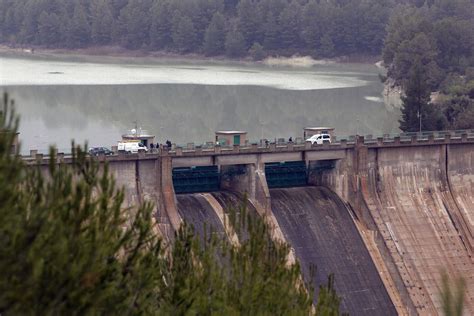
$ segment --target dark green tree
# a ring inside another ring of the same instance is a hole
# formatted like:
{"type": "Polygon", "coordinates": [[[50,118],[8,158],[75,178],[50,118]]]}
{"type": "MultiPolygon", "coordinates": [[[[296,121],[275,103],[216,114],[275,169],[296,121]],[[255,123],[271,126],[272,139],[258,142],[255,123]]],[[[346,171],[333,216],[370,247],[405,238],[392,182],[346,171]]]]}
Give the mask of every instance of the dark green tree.
{"type": "Polygon", "coordinates": [[[236,30],[231,30],[226,34],[225,47],[226,55],[230,57],[241,57],[245,55],[246,51],[246,46],[245,39],[241,32],[240,32],[236,30]]]}
{"type": "Polygon", "coordinates": [[[53,155],[49,166],[26,167],[20,158],[9,152],[17,127],[14,115],[8,109],[9,102],[5,96],[3,110],[0,115],[0,215],[3,219],[0,223],[0,310],[2,315],[37,314],[69,314],[132,313],[136,311],[150,312],[156,308],[156,303],[164,286],[160,269],[163,256],[161,243],[152,232],[151,206],[146,203],[136,209],[122,210],[124,191],[117,189],[106,167],[99,172],[99,166],[88,159],[80,147],[76,148],[76,153],[70,166],[55,164],[53,155]]]}
{"type": "Polygon", "coordinates": [[[151,47],[155,49],[162,49],[170,47],[172,43],[172,39],[171,35],[172,31],[172,16],[171,5],[169,1],[165,0],[161,1],[156,1],[152,8],[150,32],[150,37],[151,47]]]}
{"type": "Polygon", "coordinates": [[[335,47],[333,42],[331,38],[328,34],[324,34],[321,39],[320,42],[320,46],[318,50],[319,55],[323,56],[324,57],[333,57],[335,54],[335,47]]]}
{"type": "Polygon", "coordinates": [[[265,49],[265,50],[270,51],[278,49],[280,44],[279,43],[279,26],[277,22],[277,19],[274,14],[270,12],[267,18],[267,20],[264,26],[264,38],[263,45],[265,49]]]}
{"type": "Polygon", "coordinates": [[[328,282],[327,286],[321,285],[316,308],[316,315],[332,316],[336,316],[340,315],[339,312],[340,299],[337,294],[334,285],[334,275],[332,274],[328,276],[328,282]]]}
{"type": "Polygon", "coordinates": [[[404,81],[407,75],[414,66],[414,62],[419,62],[425,73],[425,80],[427,81],[429,88],[433,89],[439,85],[441,75],[441,71],[437,64],[436,59],[438,53],[435,44],[431,38],[424,33],[417,33],[412,40],[406,40],[400,43],[399,47],[394,59],[392,71],[389,73],[393,76],[400,82],[404,81]]]}
{"type": "Polygon", "coordinates": [[[250,49],[249,50],[249,54],[252,58],[253,60],[258,61],[263,60],[265,57],[265,52],[263,48],[263,46],[258,43],[254,43],[250,49]]]}
{"type": "Polygon", "coordinates": [[[281,13],[278,19],[278,23],[280,26],[280,44],[282,48],[294,48],[299,47],[300,43],[300,26],[301,6],[296,1],[292,1],[281,13]]]}
{"type": "Polygon", "coordinates": [[[453,129],[469,129],[474,127],[474,80],[468,80],[467,76],[452,75],[448,76],[441,86],[441,92],[436,101],[436,105],[440,108],[444,115],[446,122],[446,128],[453,129]]]}
{"type": "Polygon", "coordinates": [[[177,11],[175,11],[172,24],[173,25],[172,30],[173,47],[180,53],[187,53],[193,51],[196,45],[196,35],[194,25],[191,19],[187,16],[183,16],[177,11]]]}
{"type": "Polygon", "coordinates": [[[386,24],[391,12],[390,7],[390,0],[369,0],[366,4],[362,4],[361,14],[359,18],[359,25],[358,29],[359,35],[359,40],[356,44],[356,52],[365,52],[372,55],[380,54],[381,49],[384,43],[384,39],[386,35],[386,24]]]}
{"type": "Polygon", "coordinates": [[[238,26],[240,31],[244,38],[246,46],[245,49],[246,50],[255,42],[259,42],[262,40],[263,32],[263,21],[259,18],[262,16],[259,11],[255,1],[251,0],[240,0],[240,1],[237,7],[238,15],[238,26]]]}
{"type": "Polygon", "coordinates": [[[430,90],[426,80],[425,72],[420,61],[415,61],[415,62],[410,71],[410,75],[404,88],[405,94],[402,98],[403,105],[402,110],[402,117],[400,121],[400,129],[405,132],[414,132],[422,130],[426,123],[426,114],[430,105],[430,90]]]}
{"type": "Polygon", "coordinates": [[[225,23],[224,16],[218,12],[214,14],[214,15],[205,33],[203,47],[205,54],[209,56],[223,54],[225,45],[225,23]]]}
{"type": "Polygon", "coordinates": [[[16,41],[20,39],[17,37],[21,30],[22,26],[22,22],[24,18],[24,4],[16,1],[0,1],[0,25],[4,27],[0,27],[0,41],[16,41]]]}
{"type": "Polygon", "coordinates": [[[301,36],[304,41],[306,45],[309,49],[315,50],[319,47],[320,43],[320,39],[322,35],[322,32],[320,24],[320,8],[319,4],[315,1],[309,1],[304,7],[302,12],[301,31],[301,36]]]}
{"type": "Polygon", "coordinates": [[[152,4],[151,0],[129,0],[128,4],[120,11],[119,22],[119,32],[122,42],[127,48],[136,49],[149,45],[150,26],[151,16],[150,18],[151,4],[152,4]]]}
{"type": "Polygon", "coordinates": [[[193,8],[191,14],[189,15],[191,18],[195,27],[196,37],[196,42],[200,44],[204,42],[205,33],[212,19],[216,13],[222,13],[224,10],[224,5],[223,0],[196,0],[195,4],[195,8],[193,8]]]}
{"type": "MultiPolygon", "coordinates": [[[[24,43],[36,44],[38,41],[39,30],[38,29],[40,23],[39,20],[39,16],[41,13],[36,3],[29,2],[24,4],[24,18],[22,22],[21,29],[19,32],[19,42],[24,43]]],[[[47,21],[43,21],[44,24],[47,21]]]]}
{"type": "Polygon", "coordinates": [[[99,44],[107,44],[111,41],[112,37],[113,21],[112,8],[108,0],[92,0],[91,5],[91,38],[94,43],[99,44]]]}
{"type": "Polygon", "coordinates": [[[434,27],[434,34],[439,52],[437,58],[439,65],[448,72],[455,72],[463,74],[465,69],[469,66],[470,60],[474,53],[474,38],[472,35],[472,30],[474,27],[474,21],[461,21],[456,18],[446,18],[440,21],[437,21],[434,27]]]}
{"type": "Polygon", "coordinates": [[[80,47],[84,47],[90,43],[91,29],[87,14],[86,9],[81,3],[82,2],[77,2],[74,8],[74,12],[68,28],[67,41],[69,46],[75,48],[80,47]]]}
{"type": "Polygon", "coordinates": [[[52,13],[42,12],[39,17],[38,22],[38,29],[39,43],[49,46],[54,46],[58,41],[60,37],[60,19],[56,13],[52,13]]]}
{"type": "Polygon", "coordinates": [[[393,11],[387,27],[387,34],[384,41],[383,56],[384,63],[389,67],[393,63],[397,53],[398,53],[400,44],[404,41],[411,41],[417,34],[422,33],[427,34],[432,27],[425,13],[419,10],[416,10],[411,7],[406,6],[402,6],[393,11]]]}

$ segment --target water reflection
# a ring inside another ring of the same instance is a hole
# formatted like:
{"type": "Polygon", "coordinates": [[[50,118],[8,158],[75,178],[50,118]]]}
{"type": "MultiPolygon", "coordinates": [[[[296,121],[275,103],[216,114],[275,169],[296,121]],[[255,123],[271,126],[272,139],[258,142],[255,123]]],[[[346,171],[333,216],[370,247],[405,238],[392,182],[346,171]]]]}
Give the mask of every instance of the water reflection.
{"type": "Polygon", "coordinates": [[[58,61],[5,59],[0,59],[0,72],[1,82],[17,101],[18,109],[22,116],[20,135],[24,152],[32,148],[43,150],[53,143],[62,149],[69,148],[71,139],[81,143],[87,140],[91,146],[116,144],[122,133],[133,126],[135,120],[143,128],[155,134],[160,142],[169,140],[181,144],[192,142],[200,143],[211,140],[216,130],[235,129],[249,131],[249,139],[299,137],[304,126],[334,126],[337,135],[390,133],[398,131],[399,110],[381,101],[383,87],[378,78],[376,68],[370,65],[333,64],[312,69],[296,69],[234,66],[230,67],[188,64],[176,65],[121,65],[72,62],[67,63],[58,61]],[[68,80],[93,81],[98,78],[112,84],[102,85],[70,85],[68,80]],[[139,83],[146,79],[148,84],[120,84],[137,79],[139,83]],[[15,81],[35,83],[33,85],[12,85],[15,81]],[[35,73],[38,69],[49,77],[36,77],[35,73]],[[75,74],[64,81],[67,72],[75,74]],[[64,72],[64,74],[47,74],[47,72],[64,72]]]}
{"type": "Polygon", "coordinates": [[[137,120],[142,127],[157,135],[157,139],[163,142],[167,139],[179,143],[212,141],[214,131],[224,129],[242,129],[248,131],[251,139],[299,136],[304,126],[334,126],[338,135],[345,135],[354,133],[377,134],[397,131],[398,111],[388,111],[383,103],[365,100],[365,96],[380,93],[377,86],[368,86],[355,88],[302,91],[281,90],[262,87],[229,86],[177,85],[163,85],[99,86],[54,86],[12,87],[8,89],[18,101],[19,111],[22,115],[21,136],[25,148],[46,148],[48,143],[54,142],[60,147],[68,147],[71,138],[81,142],[88,139],[91,145],[112,145],[117,141],[123,131],[133,126],[133,122],[137,120]]]}

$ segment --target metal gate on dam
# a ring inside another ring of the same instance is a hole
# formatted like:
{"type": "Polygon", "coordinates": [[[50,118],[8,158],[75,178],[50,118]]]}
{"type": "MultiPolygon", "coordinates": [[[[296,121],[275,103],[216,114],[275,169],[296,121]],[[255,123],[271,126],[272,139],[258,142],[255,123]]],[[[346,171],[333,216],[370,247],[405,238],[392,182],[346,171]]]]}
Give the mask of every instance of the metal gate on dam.
{"type": "MultiPolygon", "coordinates": [[[[184,220],[199,225],[205,222],[217,227],[215,232],[237,244],[239,238],[225,228],[228,207],[235,204],[245,196],[252,211],[265,219],[272,228],[272,239],[289,242],[292,248],[288,261],[299,260],[305,278],[309,277],[309,268],[313,263],[317,269],[313,280],[317,286],[324,281],[328,273],[335,272],[336,288],[341,298],[341,311],[356,315],[433,315],[442,314],[442,304],[440,299],[441,271],[445,271],[451,280],[461,275],[466,281],[465,314],[474,314],[474,133],[448,133],[439,137],[433,134],[404,137],[367,139],[363,137],[331,144],[313,145],[309,143],[260,146],[255,144],[227,147],[163,150],[140,154],[99,156],[98,161],[108,163],[110,172],[115,176],[117,184],[125,189],[126,199],[124,207],[147,201],[154,201],[158,226],[164,238],[170,238],[184,220]]],[[[39,164],[48,169],[49,157],[33,152],[22,158],[31,165],[39,164]]],[[[57,154],[57,163],[71,163],[71,158],[63,154],[57,154]]]]}
{"type": "Polygon", "coordinates": [[[174,189],[176,194],[182,193],[186,193],[209,192],[218,191],[220,187],[219,182],[219,172],[217,166],[200,166],[196,167],[191,167],[173,168],[173,177],[172,175],[174,189]]]}

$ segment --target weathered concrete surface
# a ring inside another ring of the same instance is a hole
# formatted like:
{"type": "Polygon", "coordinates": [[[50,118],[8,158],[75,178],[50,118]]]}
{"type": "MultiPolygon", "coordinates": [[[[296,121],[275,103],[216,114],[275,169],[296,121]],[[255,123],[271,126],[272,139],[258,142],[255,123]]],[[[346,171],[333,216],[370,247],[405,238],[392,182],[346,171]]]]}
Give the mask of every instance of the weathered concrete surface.
{"type": "Polygon", "coordinates": [[[214,164],[213,161],[213,157],[211,156],[199,156],[197,157],[177,157],[173,159],[172,163],[172,167],[174,168],[181,167],[202,166],[209,166],[214,164]]]}
{"type": "Polygon", "coordinates": [[[118,188],[123,188],[125,194],[124,207],[130,207],[135,206],[140,204],[141,198],[139,194],[139,190],[137,181],[138,179],[138,175],[137,162],[132,160],[130,161],[116,161],[112,163],[109,163],[109,170],[111,175],[115,178],[116,184],[118,188]]]}
{"type": "MultiPolygon", "coordinates": [[[[245,166],[245,173],[221,178],[221,188],[227,190],[224,196],[220,196],[222,192],[212,193],[222,204],[235,206],[240,204],[245,196],[247,197],[247,205],[249,209],[253,209],[266,223],[270,229],[271,238],[276,242],[282,243],[287,241],[271,209],[271,200],[269,188],[268,188],[264,171],[264,164],[259,164],[256,165],[250,164],[245,166]]],[[[294,249],[291,248],[286,260],[289,265],[296,263],[294,249]]],[[[223,166],[221,171],[225,171],[227,167],[223,166]]]]}
{"type": "Polygon", "coordinates": [[[161,157],[161,159],[157,160],[158,169],[160,170],[159,190],[161,198],[160,201],[160,211],[163,217],[167,218],[173,231],[178,231],[182,223],[182,218],[178,213],[177,203],[172,178],[172,161],[170,157],[161,157]]]}
{"type": "Polygon", "coordinates": [[[396,315],[397,313],[391,301],[360,235],[355,226],[349,210],[340,198],[334,193],[324,187],[303,187],[305,188],[270,189],[272,209],[287,240],[294,249],[302,267],[303,273],[307,279],[310,275],[310,267],[313,263],[316,267],[316,273],[313,280],[316,287],[326,282],[328,274],[335,273],[336,289],[341,298],[341,312],[348,312],[352,315],[396,315]]]}
{"type": "MultiPolygon", "coordinates": [[[[208,201],[208,202],[213,209],[223,225],[228,239],[232,245],[236,246],[240,246],[239,238],[233,226],[230,218],[228,206],[220,201],[216,199],[216,196],[209,193],[205,193],[201,195],[208,201]]],[[[234,209],[238,209],[239,204],[235,204],[230,207],[234,207],[234,209]]]]}
{"type": "Polygon", "coordinates": [[[467,280],[466,309],[467,314],[473,314],[474,266],[470,252],[463,241],[463,232],[458,230],[457,215],[461,213],[452,197],[446,175],[446,149],[442,146],[427,146],[423,147],[383,148],[369,150],[359,161],[363,166],[360,171],[360,190],[370,213],[385,243],[402,279],[418,314],[431,315],[441,314],[440,292],[441,288],[441,271],[446,271],[451,279],[460,275],[467,280]]]}
{"type": "MultiPolygon", "coordinates": [[[[450,190],[453,196],[457,206],[461,213],[461,217],[460,220],[465,228],[464,235],[465,241],[468,245],[472,254],[474,243],[473,238],[474,240],[474,149],[472,145],[451,145],[447,147],[447,160],[448,158],[447,172],[450,190]]],[[[470,280],[470,282],[474,282],[474,280],[470,280]]]]}
{"type": "Polygon", "coordinates": [[[195,194],[179,194],[176,196],[177,200],[177,207],[179,214],[187,224],[194,226],[195,232],[202,238],[208,238],[212,235],[217,235],[218,239],[226,238],[226,231],[223,223],[207,199],[200,192],[195,194]]]}
{"type": "Polygon", "coordinates": [[[217,234],[221,238],[225,238],[235,245],[239,245],[239,237],[246,239],[248,235],[244,230],[240,235],[235,231],[230,218],[230,212],[234,212],[238,219],[240,215],[241,207],[245,204],[247,213],[256,216],[257,212],[251,203],[248,203],[244,196],[235,192],[221,191],[220,192],[187,194],[177,194],[178,210],[180,215],[187,224],[194,226],[196,232],[201,238],[207,235],[209,238],[209,233],[217,234]]]}
{"type": "MultiPolygon", "coordinates": [[[[241,214],[242,209],[245,205],[246,212],[245,217],[249,216],[258,216],[257,212],[253,205],[246,199],[245,195],[236,192],[224,191],[220,191],[218,192],[214,192],[211,194],[217,203],[218,202],[221,210],[224,211],[227,221],[228,225],[232,227],[237,233],[238,231],[240,241],[246,240],[248,237],[248,233],[246,229],[240,229],[240,231],[238,227],[233,227],[233,226],[229,218],[233,215],[230,213],[234,213],[234,215],[238,220],[245,214],[241,214]]],[[[216,208],[219,212],[219,207],[216,208]]],[[[246,220],[247,218],[243,219],[246,220]]]]}
{"type": "MultiPolygon", "coordinates": [[[[341,198],[352,207],[356,216],[354,222],[370,254],[388,293],[399,315],[416,314],[416,310],[401,278],[396,265],[391,256],[384,239],[378,232],[378,228],[366,206],[365,202],[360,191],[360,184],[358,172],[360,153],[357,151],[347,151],[346,159],[338,161],[333,169],[318,171],[313,169],[310,162],[310,171],[308,180],[311,185],[324,186],[329,188],[335,192],[341,198]]],[[[363,168],[363,173],[367,173],[367,168],[363,168]]],[[[368,151],[365,149],[365,157],[368,151]]]]}

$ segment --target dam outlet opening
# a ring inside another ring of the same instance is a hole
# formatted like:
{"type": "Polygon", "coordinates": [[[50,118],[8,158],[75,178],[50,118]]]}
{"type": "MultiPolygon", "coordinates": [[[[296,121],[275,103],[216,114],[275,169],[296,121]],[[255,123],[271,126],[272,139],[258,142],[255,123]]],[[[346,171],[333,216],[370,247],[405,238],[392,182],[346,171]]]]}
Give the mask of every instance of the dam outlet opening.
{"type": "Polygon", "coordinates": [[[265,163],[265,173],[267,181],[268,188],[282,188],[291,187],[306,186],[308,182],[308,175],[306,165],[304,161],[290,161],[292,162],[269,163],[265,163]]]}
{"type": "Polygon", "coordinates": [[[315,161],[310,161],[307,167],[306,161],[294,161],[270,163],[265,163],[265,172],[268,188],[272,189],[275,188],[285,188],[306,186],[310,184],[309,177],[312,175],[318,175],[328,170],[334,169],[337,161],[335,160],[317,160],[315,161]]]}
{"type": "Polygon", "coordinates": [[[219,171],[217,166],[197,166],[193,167],[187,167],[173,168],[172,177],[174,189],[176,194],[183,193],[213,192],[220,190],[220,178],[219,171]]]}

